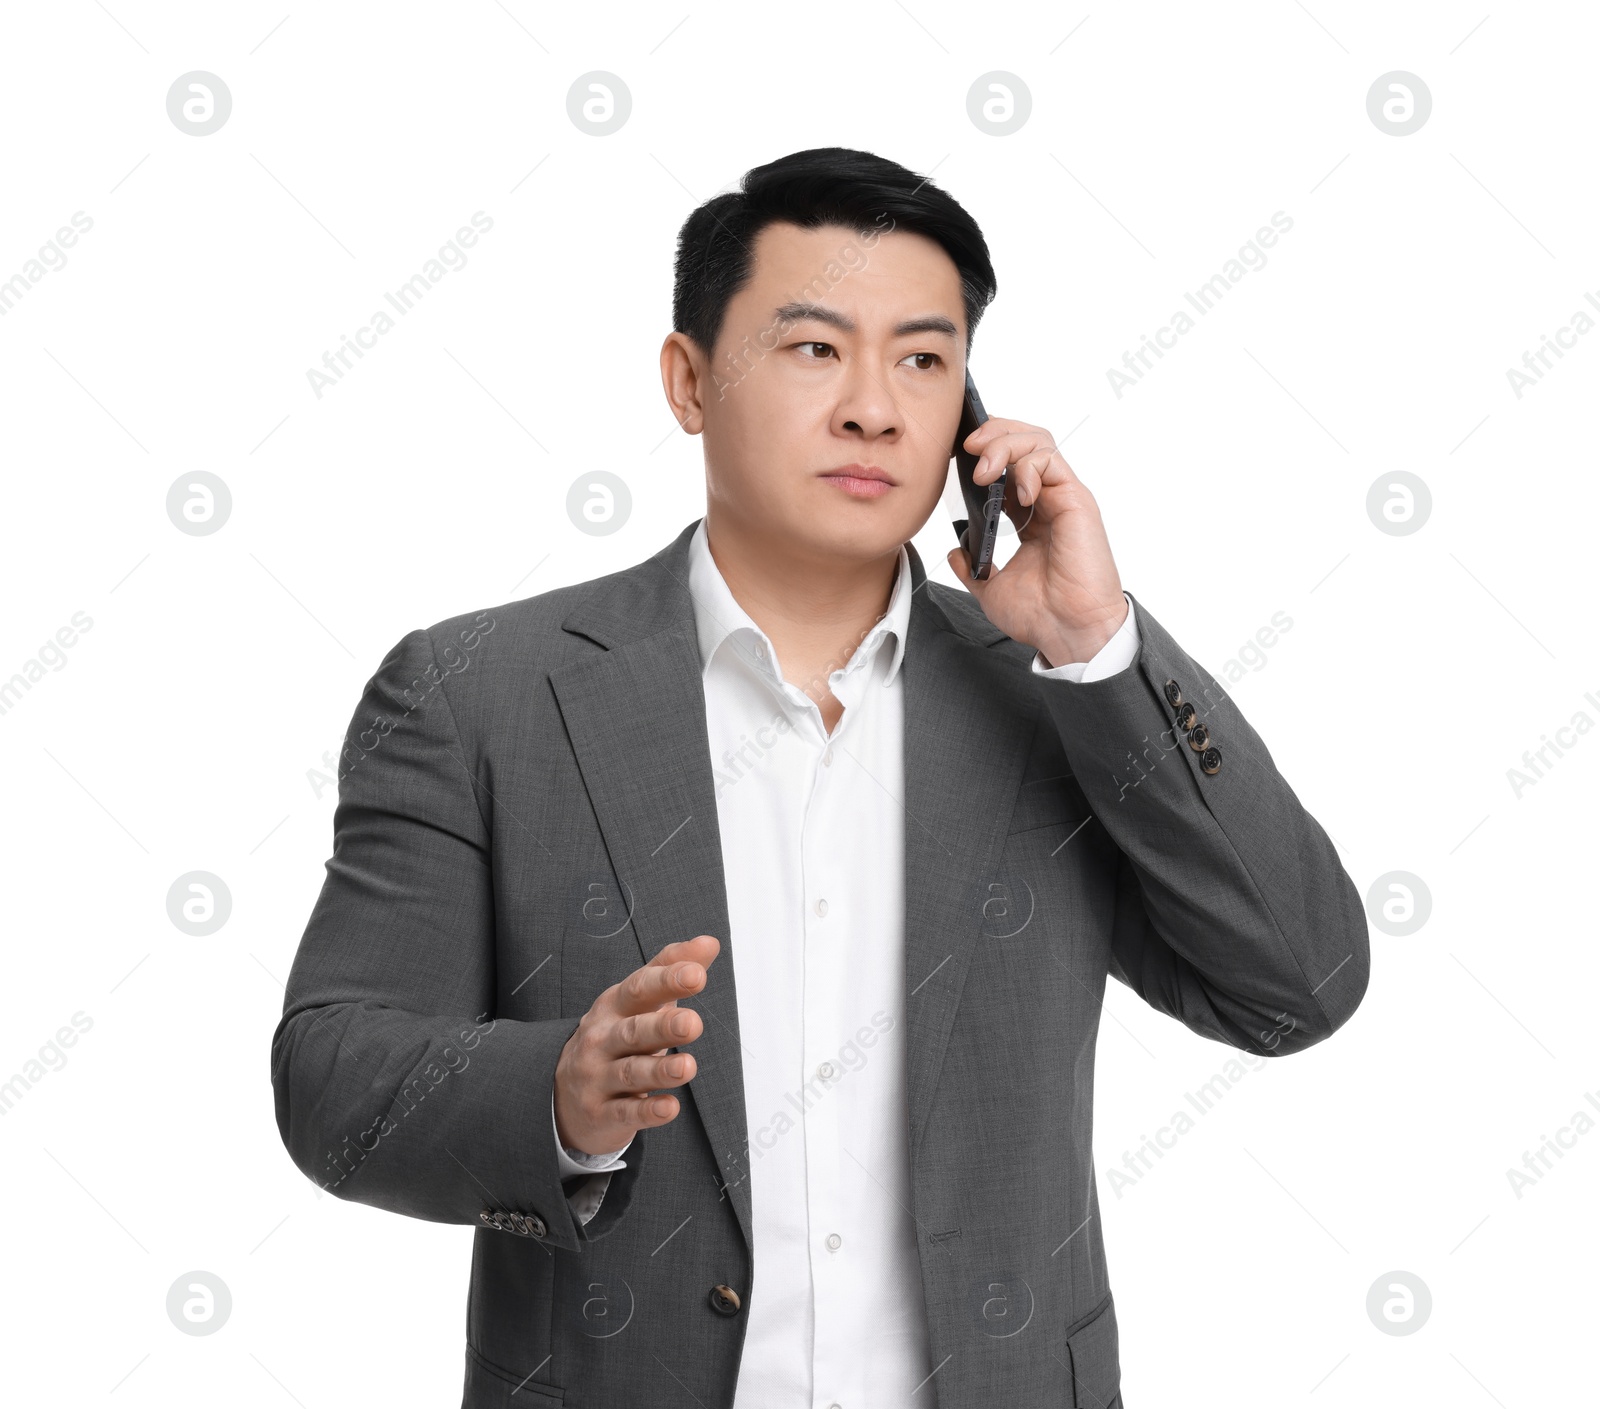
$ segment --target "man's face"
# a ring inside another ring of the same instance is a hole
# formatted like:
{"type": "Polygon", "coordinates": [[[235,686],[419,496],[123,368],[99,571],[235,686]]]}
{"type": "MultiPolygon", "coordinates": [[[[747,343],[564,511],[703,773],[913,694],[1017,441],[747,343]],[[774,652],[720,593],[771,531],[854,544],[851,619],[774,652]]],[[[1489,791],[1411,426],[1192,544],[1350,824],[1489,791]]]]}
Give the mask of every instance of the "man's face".
{"type": "Polygon", "coordinates": [[[730,303],[709,367],[695,349],[710,512],[715,522],[735,521],[742,536],[773,541],[807,556],[868,561],[892,553],[927,521],[942,496],[960,411],[965,371],[965,316],[957,267],[939,245],[922,235],[899,231],[865,236],[836,225],[809,230],[779,222],[763,228],[754,245],[751,278],[730,303]],[[888,484],[872,484],[846,472],[865,469],[886,475],[888,484]]]}

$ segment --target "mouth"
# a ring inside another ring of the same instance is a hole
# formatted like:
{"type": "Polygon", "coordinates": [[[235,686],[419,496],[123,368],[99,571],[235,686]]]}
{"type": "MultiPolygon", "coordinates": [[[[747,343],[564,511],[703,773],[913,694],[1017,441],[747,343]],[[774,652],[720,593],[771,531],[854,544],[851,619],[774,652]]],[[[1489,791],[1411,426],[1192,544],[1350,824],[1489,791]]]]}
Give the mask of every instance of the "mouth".
{"type": "Polygon", "coordinates": [[[871,499],[883,496],[895,485],[895,481],[880,467],[857,464],[850,464],[823,473],[819,478],[836,485],[854,498],[871,499]]]}

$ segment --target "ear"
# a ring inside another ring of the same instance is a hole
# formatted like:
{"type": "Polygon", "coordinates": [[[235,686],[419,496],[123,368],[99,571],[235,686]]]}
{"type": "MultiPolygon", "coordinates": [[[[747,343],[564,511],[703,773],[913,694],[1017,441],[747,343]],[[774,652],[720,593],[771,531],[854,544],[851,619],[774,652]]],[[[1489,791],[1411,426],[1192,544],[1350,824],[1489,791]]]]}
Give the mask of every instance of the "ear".
{"type": "Polygon", "coordinates": [[[674,331],[667,336],[661,348],[660,361],[663,389],[674,418],[686,433],[696,436],[704,430],[704,401],[711,386],[711,374],[706,359],[695,342],[684,334],[674,331]]]}

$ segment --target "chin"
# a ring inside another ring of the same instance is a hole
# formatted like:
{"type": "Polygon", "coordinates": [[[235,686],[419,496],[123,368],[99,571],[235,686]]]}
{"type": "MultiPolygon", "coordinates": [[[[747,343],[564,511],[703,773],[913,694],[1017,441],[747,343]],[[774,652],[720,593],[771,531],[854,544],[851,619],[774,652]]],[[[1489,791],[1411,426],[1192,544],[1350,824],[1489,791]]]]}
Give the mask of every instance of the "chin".
{"type": "Polygon", "coordinates": [[[900,545],[910,540],[926,520],[926,514],[919,519],[907,510],[904,487],[897,487],[877,500],[853,500],[830,486],[821,486],[832,500],[820,507],[815,504],[795,531],[795,538],[814,546],[819,555],[866,561],[892,554],[900,545]]]}

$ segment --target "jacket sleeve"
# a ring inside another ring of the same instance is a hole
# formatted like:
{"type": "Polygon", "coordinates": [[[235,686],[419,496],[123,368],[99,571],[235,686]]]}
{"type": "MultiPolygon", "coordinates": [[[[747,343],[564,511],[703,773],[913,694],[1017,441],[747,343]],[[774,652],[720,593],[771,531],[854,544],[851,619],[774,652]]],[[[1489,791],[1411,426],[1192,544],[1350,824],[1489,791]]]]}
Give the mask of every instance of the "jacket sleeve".
{"type": "Polygon", "coordinates": [[[310,1179],[340,1197],[431,1221],[472,1224],[574,1250],[610,1230],[626,1210],[648,1141],[633,1141],[627,1169],[613,1178],[602,1208],[586,1225],[576,1222],[564,1190],[548,1102],[558,1057],[579,1020],[514,1021],[495,1014],[497,983],[489,805],[451,707],[452,675],[471,663],[471,630],[438,645],[429,631],[413,631],[394,647],[366,687],[342,751],[332,857],[287,982],[284,1011],[271,1046],[277,1124],[292,1159],[310,1179]]]}
{"type": "Polygon", "coordinates": [[[619,1157],[628,1150],[628,1145],[607,1154],[595,1155],[561,1146],[555,1111],[555,1097],[552,1089],[551,1102],[551,1118],[552,1136],[557,1142],[557,1159],[570,1208],[580,1225],[590,1222],[603,1202],[612,1173],[626,1168],[626,1162],[619,1157]]]}
{"type": "Polygon", "coordinates": [[[1370,945],[1362,903],[1328,836],[1302,805],[1233,700],[1130,594],[1140,645],[1135,662],[1114,675],[1087,683],[1045,679],[1038,684],[1075,776],[1119,852],[1110,972],[1149,1003],[1207,1037],[1267,1056],[1294,1053],[1330,1035],[1349,1018],[1367,990],[1370,945]]]}

